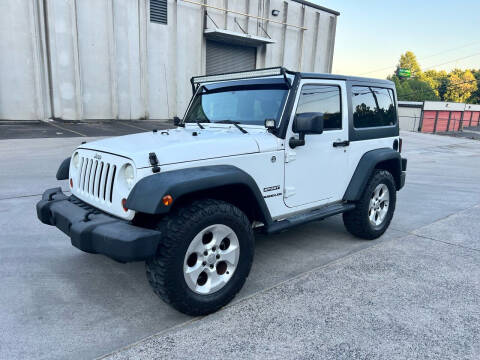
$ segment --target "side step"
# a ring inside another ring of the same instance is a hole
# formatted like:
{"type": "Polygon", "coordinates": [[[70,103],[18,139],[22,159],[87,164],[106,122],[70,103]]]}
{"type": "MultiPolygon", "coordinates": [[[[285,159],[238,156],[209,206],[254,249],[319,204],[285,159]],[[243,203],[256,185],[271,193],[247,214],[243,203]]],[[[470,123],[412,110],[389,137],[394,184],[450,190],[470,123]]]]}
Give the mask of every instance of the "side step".
{"type": "Polygon", "coordinates": [[[354,209],[355,205],[351,203],[336,203],[338,204],[327,205],[321,208],[289,218],[279,221],[273,223],[265,229],[266,233],[269,234],[277,233],[285,230],[291,227],[317,220],[322,220],[328,217],[342,213],[354,209]]]}

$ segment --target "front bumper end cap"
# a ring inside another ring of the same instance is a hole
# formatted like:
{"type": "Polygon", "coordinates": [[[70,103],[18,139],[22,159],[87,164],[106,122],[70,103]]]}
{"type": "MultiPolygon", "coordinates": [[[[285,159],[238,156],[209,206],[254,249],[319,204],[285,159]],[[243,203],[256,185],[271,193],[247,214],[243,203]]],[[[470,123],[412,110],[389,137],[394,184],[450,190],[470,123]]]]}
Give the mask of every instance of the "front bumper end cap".
{"type": "Polygon", "coordinates": [[[67,197],[60,188],[45,190],[41,200],[37,204],[37,215],[40,221],[46,224],[55,226],[70,237],[72,245],[83,251],[90,253],[102,254],[120,262],[128,262],[145,260],[151,257],[155,256],[161,236],[159,231],[136,226],[124,220],[109,215],[84,203],[73,196],[67,197]]]}

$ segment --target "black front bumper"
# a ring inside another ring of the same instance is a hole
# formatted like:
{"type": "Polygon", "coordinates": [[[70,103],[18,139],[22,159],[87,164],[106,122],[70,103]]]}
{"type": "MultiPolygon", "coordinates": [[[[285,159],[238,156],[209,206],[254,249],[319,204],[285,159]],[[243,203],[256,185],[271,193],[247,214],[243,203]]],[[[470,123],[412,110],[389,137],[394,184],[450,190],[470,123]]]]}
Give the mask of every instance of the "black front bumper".
{"type": "Polygon", "coordinates": [[[102,254],[121,262],[127,262],[144,260],[155,255],[160,239],[161,232],[154,230],[135,226],[128,222],[109,215],[94,208],[73,196],[67,197],[59,187],[44,192],[42,200],[37,203],[37,216],[43,223],[57,227],[71,238],[72,245],[85,252],[102,254]]]}

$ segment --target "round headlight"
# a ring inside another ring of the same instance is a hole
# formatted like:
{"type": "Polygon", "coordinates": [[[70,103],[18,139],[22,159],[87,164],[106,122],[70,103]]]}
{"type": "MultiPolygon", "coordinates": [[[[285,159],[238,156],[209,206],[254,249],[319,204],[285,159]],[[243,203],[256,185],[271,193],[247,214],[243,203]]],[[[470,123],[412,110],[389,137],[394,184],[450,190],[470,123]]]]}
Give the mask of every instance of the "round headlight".
{"type": "Polygon", "coordinates": [[[125,166],[124,173],[124,177],[128,187],[131,187],[133,185],[134,177],[134,170],[132,165],[128,164],[125,166]]]}
{"type": "Polygon", "coordinates": [[[80,160],[79,158],[79,154],[77,153],[75,153],[73,157],[73,160],[72,161],[75,168],[78,168],[80,160]]]}

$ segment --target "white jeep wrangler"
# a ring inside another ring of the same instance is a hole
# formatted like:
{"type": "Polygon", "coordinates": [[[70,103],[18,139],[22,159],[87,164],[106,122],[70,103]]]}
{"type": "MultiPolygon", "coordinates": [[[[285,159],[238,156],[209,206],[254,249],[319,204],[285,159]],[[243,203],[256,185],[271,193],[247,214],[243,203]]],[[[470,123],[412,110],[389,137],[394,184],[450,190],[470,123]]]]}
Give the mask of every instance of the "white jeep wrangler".
{"type": "Polygon", "coordinates": [[[282,67],[252,71],[192,78],[193,95],[183,120],[175,119],[176,128],[113,138],[82,144],[60,165],[56,179],[69,181],[71,196],[65,196],[60,188],[48,189],[37,206],[38,217],[43,223],[56,226],[71,238],[72,245],[86,252],[103,254],[120,262],[145,260],[147,278],[156,293],[165,301],[180,311],[191,315],[210,314],[229,302],[243,286],[251,268],[254,252],[254,230],[271,234],[311,221],[342,213],[347,230],[360,238],[373,239],[382,235],[389,225],[395,209],[396,192],[404,186],[407,161],[401,158],[395,87],[390,81],[323,74],[291,72],[282,67]]]}

